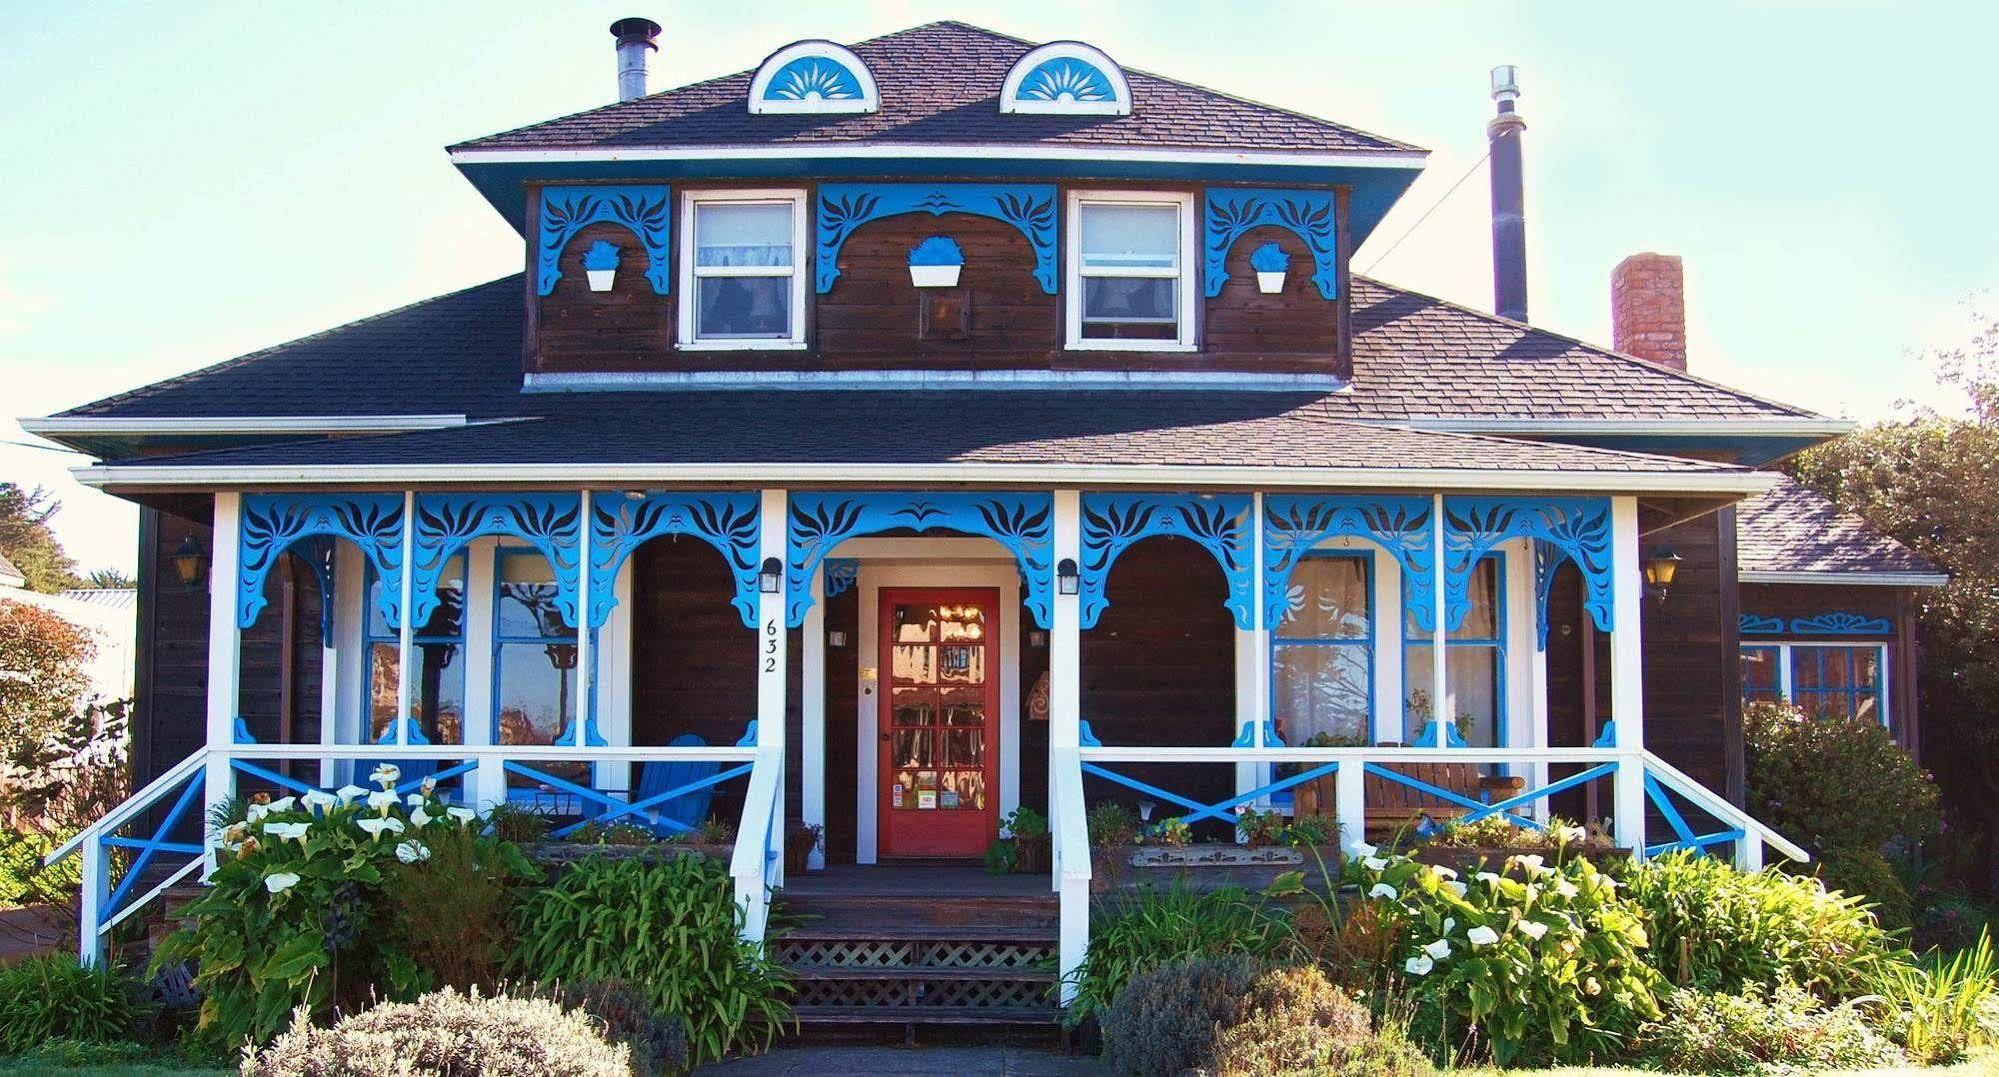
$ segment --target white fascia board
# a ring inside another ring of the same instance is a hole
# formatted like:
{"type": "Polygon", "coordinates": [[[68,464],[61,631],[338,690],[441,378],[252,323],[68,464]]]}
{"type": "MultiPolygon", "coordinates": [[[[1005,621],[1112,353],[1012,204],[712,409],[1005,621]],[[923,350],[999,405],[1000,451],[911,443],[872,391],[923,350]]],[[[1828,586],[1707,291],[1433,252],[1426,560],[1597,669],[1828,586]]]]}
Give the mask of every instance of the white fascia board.
{"type": "Polygon", "coordinates": [[[1109,162],[1405,169],[1423,166],[1429,151],[1319,152],[1243,151],[1160,148],[1101,148],[1029,144],[951,143],[865,143],[760,144],[664,147],[545,149],[463,149],[450,153],[454,165],[586,162],[592,163],[695,160],[899,159],[916,158],[1094,161],[1109,162]]]}
{"type": "Polygon", "coordinates": [[[1359,420],[1433,431],[1502,434],[1696,436],[1736,435],[1785,436],[1835,436],[1852,431],[1858,424],[1850,420],[1791,418],[1720,418],[1709,420],[1669,419],[1611,419],[1421,417],[1397,420],[1359,420]]]}
{"type": "Polygon", "coordinates": [[[89,436],[257,435],[262,434],[406,432],[468,425],[464,414],[436,414],[432,415],[150,417],[55,416],[22,418],[17,421],[26,432],[42,437],[89,436]]]}
{"type": "Polygon", "coordinates": [[[916,484],[948,484],[1074,487],[1081,485],[1164,487],[1292,488],[1643,493],[1751,495],[1765,491],[1777,481],[1774,474],[1742,471],[1660,472],[1638,471],[1603,472],[1388,468],[1371,469],[1276,467],[1018,464],[846,464],[830,463],[606,464],[520,463],[512,464],[422,464],[202,466],[124,465],[82,467],[71,471],[78,481],[94,487],[249,488],[313,485],[389,487],[427,485],[642,487],[681,484],[728,484],[905,487],[916,484]]]}
{"type": "Polygon", "coordinates": [[[1743,570],[1738,572],[1738,580],[1743,583],[1772,584],[1893,586],[1904,587],[1941,587],[1950,584],[1951,576],[1941,573],[1906,572],[1768,570],[1743,570]]]}

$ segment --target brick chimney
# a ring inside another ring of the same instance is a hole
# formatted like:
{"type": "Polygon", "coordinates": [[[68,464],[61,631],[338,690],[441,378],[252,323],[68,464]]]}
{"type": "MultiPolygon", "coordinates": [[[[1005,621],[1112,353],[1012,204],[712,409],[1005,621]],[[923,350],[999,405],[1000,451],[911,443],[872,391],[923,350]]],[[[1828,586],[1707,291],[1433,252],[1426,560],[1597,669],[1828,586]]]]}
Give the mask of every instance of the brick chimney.
{"type": "Polygon", "coordinates": [[[1682,259],[1677,256],[1643,252],[1627,257],[1612,270],[1611,297],[1613,345],[1616,350],[1683,371],[1687,369],[1687,340],[1682,259]]]}

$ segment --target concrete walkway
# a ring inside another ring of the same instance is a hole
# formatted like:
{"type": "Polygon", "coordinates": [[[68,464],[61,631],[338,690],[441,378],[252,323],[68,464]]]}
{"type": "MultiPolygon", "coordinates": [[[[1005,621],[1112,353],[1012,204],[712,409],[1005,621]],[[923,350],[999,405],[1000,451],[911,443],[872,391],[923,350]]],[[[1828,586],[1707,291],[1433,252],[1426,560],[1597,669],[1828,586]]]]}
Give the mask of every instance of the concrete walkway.
{"type": "Polygon", "coordinates": [[[882,1074],[945,1074],[990,1077],[1066,1077],[1107,1072],[1095,1059],[1065,1056],[1049,1050],[1018,1046],[889,1047],[885,1046],[801,1046],[778,1049],[768,1054],[700,1068],[699,1073],[731,1077],[793,1075],[816,1077],[859,1077],[882,1074]]]}

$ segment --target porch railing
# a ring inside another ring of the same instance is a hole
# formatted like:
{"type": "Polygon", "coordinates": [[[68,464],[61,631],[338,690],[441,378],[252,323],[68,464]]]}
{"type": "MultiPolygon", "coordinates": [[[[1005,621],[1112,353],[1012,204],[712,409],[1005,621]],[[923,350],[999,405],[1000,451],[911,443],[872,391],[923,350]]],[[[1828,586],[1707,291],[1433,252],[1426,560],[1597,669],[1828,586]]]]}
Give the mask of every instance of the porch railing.
{"type": "MultiPolygon", "coordinates": [[[[645,815],[648,809],[689,792],[745,775],[749,778],[730,867],[745,940],[761,943],[768,923],[769,888],[782,883],[782,750],[752,742],[730,746],[643,746],[621,747],[413,745],[237,744],[198,749],[46,856],[45,866],[77,854],[82,859],[78,957],[89,964],[101,961],[107,936],[113,928],[198,871],[206,876],[219,835],[210,831],[206,813],[235,795],[242,776],[299,793],[321,787],[264,765],[296,760],[319,763],[323,775],[344,761],[364,772],[376,763],[436,762],[440,766],[429,778],[463,781],[462,801],[483,810],[507,800],[508,773],[521,773],[540,783],[562,787],[581,802],[601,804],[598,820],[645,815]],[[714,763],[717,773],[644,798],[567,782],[529,764],[624,765],[669,762],[714,763]],[[162,856],[186,858],[163,880],[134,897],[148,870],[162,856]],[[148,837],[123,834],[154,807],[170,804],[160,824],[148,837]],[[202,838],[198,843],[173,840],[197,807],[202,838]],[[115,888],[110,884],[115,850],[131,851],[131,860],[115,888]]],[[[421,777],[399,785],[398,793],[416,789],[421,777]]]]}
{"type": "MultiPolygon", "coordinates": [[[[1183,820],[1215,819],[1233,822],[1236,808],[1266,804],[1272,795],[1321,776],[1336,775],[1335,812],[1343,846],[1350,852],[1365,841],[1368,776],[1411,786],[1462,809],[1464,819],[1498,816],[1523,827],[1539,827],[1535,804],[1553,795],[1595,781],[1631,780],[1620,772],[1630,768],[1643,784],[1647,798],[1675,835],[1672,840],[1633,849],[1640,856],[1654,856],[1673,849],[1709,850],[1731,845],[1734,865],[1747,871],[1761,868],[1766,846],[1797,862],[1812,859],[1805,850],[1647,750],[1630,751],[1609,747],[1512,748],[1211,746],[1112,746],[1094,742],[1086,731],[1080,748],[1051,748],[1051,809],[1055,851],[1055,885],[1061,894],[1061,970],[1065,1003],[1073,994],[1073,981],[1088,949],[1090,854],[1084,774],[1130,788],[1184,809],[1183,820]],[[1207,804],[1116,771],[1118,765],[1161,764],[1291,764],[1302,771],[1207,804]],[[1517,773],[1530,769],[1545,773],[1537,764],[1580,766],[1580,772],[1490,803],[1425,783],[1395,769],[1399,765],[1439,763],[1506,764],[1517,773]],[[1720,824],[1720,830],[1696,834],[1675,796],[1720,824]]],[[[1642,844],[1645,829],[1642,821],[1630,829],[1642,844]]]]}

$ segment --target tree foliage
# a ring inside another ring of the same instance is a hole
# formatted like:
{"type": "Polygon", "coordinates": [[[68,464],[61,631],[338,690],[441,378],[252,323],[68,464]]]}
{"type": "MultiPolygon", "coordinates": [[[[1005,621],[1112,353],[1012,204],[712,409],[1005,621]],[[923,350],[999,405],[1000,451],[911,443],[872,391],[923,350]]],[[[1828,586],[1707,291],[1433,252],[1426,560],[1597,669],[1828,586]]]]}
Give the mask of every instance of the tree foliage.
{"type": "Polygon", "coordinates": [[[1962,393],[1969,405],[1964,416],[1948,416],[1913,407],[1897,420],[1871,425],[1803,455],[1793,466],[1798,479],[1949,571],[1950,585],[1919,592],[1919,621],[1924,652],[1920,691],[1923,755],[1944,788],[1946,804],[1979,823],[1988,842],[1988,876],[1999,862],[1999,785],[1999,722],[1994,721],[1991,702],[1999,699],[1999,312],[1985,311],[1965,343],[1930,354],[1941,384],[1962,393]]]}
{"type": "Polygon", "coordinates": [[[0,600],[0,716],[0,774],[0,807],[11,819],[58,831],[75,827],[122,798],[124,785],[125,702],[95,699],[87,667],[97,650],[89,632],[50,611],[25,602],[0,600]]]}
{"type": "Polygon", "coordinates": [[[60,503],[43,487],[25,488],[13,483],[0,482],[0,551],[23,573],[28,589],[49,593],[76,586],[80,582],[74,561],[68,557],[48,524],[60,508],[60,503]]]}

